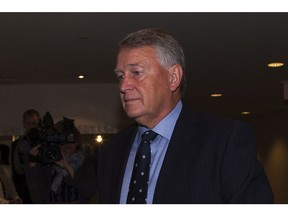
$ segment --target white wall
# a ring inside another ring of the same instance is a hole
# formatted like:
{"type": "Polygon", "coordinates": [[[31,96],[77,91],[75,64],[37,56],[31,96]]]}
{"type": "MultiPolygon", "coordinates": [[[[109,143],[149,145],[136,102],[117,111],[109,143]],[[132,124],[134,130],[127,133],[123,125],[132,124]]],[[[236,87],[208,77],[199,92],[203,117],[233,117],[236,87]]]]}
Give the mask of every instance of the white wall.
{"type": "Polygon", "coordinates": [[[0,105],[1,109],[0,116],[0,136],[7,135],[18,135],[23,133],[22,122],[22,115],[25,110],[32,108],[38,110],[42,116],[48,111],[50,112],[55,122],[65,116],[65,117],[75,119],[75,123],[81,131],[83,133],[91,133],[103,130],[102,132],[110,132],[126,124],[127,119],[122,109],[119,97],[118,84],[112,84],[55,84],[53,85],[4,85],[0,86],[0,105]]]}

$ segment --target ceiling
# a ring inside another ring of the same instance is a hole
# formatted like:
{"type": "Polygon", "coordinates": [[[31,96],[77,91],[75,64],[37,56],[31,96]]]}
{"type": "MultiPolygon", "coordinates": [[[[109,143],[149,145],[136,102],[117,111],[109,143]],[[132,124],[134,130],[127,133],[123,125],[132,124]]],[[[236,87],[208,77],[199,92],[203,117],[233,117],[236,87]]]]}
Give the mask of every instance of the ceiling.
{"type": "Polygon", "coordinates": [[[0,13],[0,85],[74,83],[117,83],[113,72],[115,65],[115,60],[117,44],[126,34],[143,28],[155,27],[164,29],[174,35],[182,45],[186,55],[187,73],[187,88],[184,100],[192,109],[211,112],[232,117],[241,118],[240,111],[251,111],[249,118],[261,116],[287,109],[283,96],[283,86],[282,81],[288,79],[288,13],[163,13],[0,13]],[[267,64],[275,61],[285,62],[282,68],[268,68],[267,64]],[[223,93],[222,98],[211,98],[210,93],[223,93]],[[80,80],[75,77],[79,74],[85,74],[87,78],[80,80]]]}

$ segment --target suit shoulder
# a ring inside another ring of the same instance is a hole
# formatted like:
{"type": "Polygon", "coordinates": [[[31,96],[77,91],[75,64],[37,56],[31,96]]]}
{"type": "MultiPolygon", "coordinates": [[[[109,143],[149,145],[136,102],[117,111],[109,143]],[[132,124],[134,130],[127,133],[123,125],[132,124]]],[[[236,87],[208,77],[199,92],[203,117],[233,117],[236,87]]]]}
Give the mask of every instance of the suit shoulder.
{"type": "Polygon", "coordinates": [[[200,124],[208,128],[212,127],[215,128],[231,128],[238,127],[245,128],[249,128],[251,129],[249,124],[246,122],[240,120],[222,116],[217,115],[209,113],[201,112],[195,112],[197,113],[192,113],[192,116],[196,117],[199,124],[200,124]]]}

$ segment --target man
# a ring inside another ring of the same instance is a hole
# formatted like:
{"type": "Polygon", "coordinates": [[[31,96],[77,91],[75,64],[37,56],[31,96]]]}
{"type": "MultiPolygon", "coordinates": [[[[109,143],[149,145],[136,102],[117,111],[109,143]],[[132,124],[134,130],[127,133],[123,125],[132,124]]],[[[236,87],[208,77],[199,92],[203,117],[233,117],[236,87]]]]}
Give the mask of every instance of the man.
{"type": "Polygon", "coordinates": [[[127,36],[120,44],[115,72],[119,80],[120,95],[124,110],[128,116],[137,122],[120,132],[101,147],[99,157],[98,178],[98,196],[100,203],[180,203],[273,203],[273,196],[266,176],[256,157],[256,149],[252,132],[246,124],[232,119],[221,118],[200,113],[190,113],[181,100],[182,93],[185,87],[184,60],[184,54],[181,46],[169,35],[157,29],[144,29],[127,36]],[[156,138],[148,146],[148,151],[142,154],[143,144],[140,138],[145,131],[156,133],[156,138]],[[140,159],[146,160],[146,156],[152,157],[148,168],[142,166],[140,159]],[[140,179],[148,169],[149,175],[146,185],[140,179]],[[137,169],[145,170],[137,174],[137,169]],[[138,156],[141,151],[142,157],[138,156]]]}
{"type": "Polygon", "coordinates": [[[25,130],[25,135],[16,140],[12,144],[12,152],[11,156],[12,164],[12,173],[13,181],[15,185],[17,191],[24,204],[28,204],[32,203],[29,193],[25,175],[25,167],[28,160],[29,151],[30,151],[33,140],[33,135],[30,130],[38,127],[41,119],[39,112],[33,109],[29,109],[23,113],[23,126],[25,130]]]}

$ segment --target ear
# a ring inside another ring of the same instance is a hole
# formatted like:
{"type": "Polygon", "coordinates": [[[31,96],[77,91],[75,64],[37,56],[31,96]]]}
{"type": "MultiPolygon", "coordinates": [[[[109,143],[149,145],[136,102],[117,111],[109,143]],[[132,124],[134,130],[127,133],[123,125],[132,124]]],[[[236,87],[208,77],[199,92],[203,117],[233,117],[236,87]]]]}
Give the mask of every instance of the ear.
{"type": "Polygon", "coordinates": [[[183,74],[183,70],[181,66],[178,64],[174,64],[176,65],[172,65],[169,69],[170,81],[170,87],[171,91],[175,91],[179,88],[182,78],[183,74]]]}

